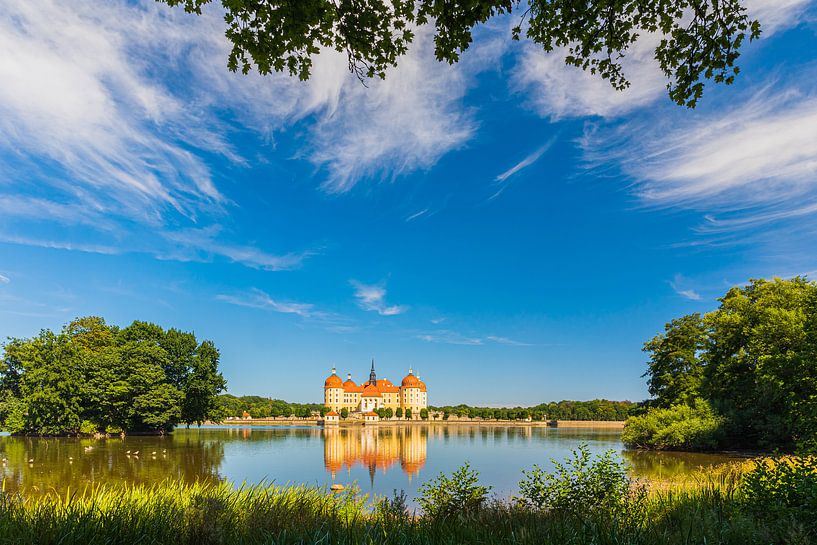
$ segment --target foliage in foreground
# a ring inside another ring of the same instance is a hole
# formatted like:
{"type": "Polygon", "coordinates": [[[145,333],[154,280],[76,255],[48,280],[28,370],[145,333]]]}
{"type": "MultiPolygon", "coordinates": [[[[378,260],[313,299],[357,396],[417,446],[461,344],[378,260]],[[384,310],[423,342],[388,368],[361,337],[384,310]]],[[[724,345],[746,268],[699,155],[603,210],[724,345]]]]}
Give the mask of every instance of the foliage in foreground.
{"type": "Polygon", "coordinates": [[[650,354],[647,375],[650,392],[653,396],[646,415],[630,418],[625,430],[625,442],[635,446],[663,448],[740,448],[791,451],[817,451],[817,283],[798,277],[792,279],[752,280],[747,286],[731,288],[720,301],[720,308],[704,315],[692,314],[666,324],[665,331],[645,344],[644,350],[650,354]]]}
{"type": "Polygon", "coordinates": [[[655,408],[643,415],[630,418],[622,434],[622,441],[626,444],[641,448],[684,450],[716,449],[720,443],[724,418],[716,414],[706,401],[698,399],[692,406],[679,404],[669,408],[655,408]]]}
{"type": "MultiPolygon", "coordinates": [[[[760,37],[760,23],[749,19],[742,0],[597,0],[589,3],[570,0],[479,0],[459,1],[417,0],[266,0],[246,1],[222,0],[227,39],[233,44],[227,64],[231,71],[285,72],[304,80],[310,78],[314,57],[334,51],[345,53],[350,71],[360,78],[385,77],[388,68],[396,65],[399,58],[406,54],[416,34],[433,41],[436,59],[454,64],[471,44],[476,28],[494,18],[510,15],[519,22],[509,33],[514,40],[528,39],[546,52],[563,56],[566,63],[608,80],[616,90],[630,86],[622,69],[622,60],[635,43],[657,33],[654,58],[668,79],[669,96],[678,104],[694,107],[703,92],[704,80],[731,84],[740,69],[735,65],[745,40],[760,37]]],[[[159,0],[172,6],[181,5],[188,12],[199,14],[213,0],[159,0]]]]}
{"type": "Polygon", "coordinates": [[[155,324],[137,321],[124,328],[107,325],[101,317],[86,317],[71,321],[58,334],[46,329],[31,339],[10,339],[3,347],[3,355],[0,361],[0,422],[5,430],[15,433],[47,435],[114,433],[125,431],[147,432],[168,431],[181,422],[189,424],[206,421],[214,413],[216,396],[226,385],[218,369],[219,351],[211,341],[198,342],[194,334],[172,329],[166,330],[155,324]]]}
{"type": "Polygon", "coordinates": [[[742,545],[784,543],[795,545],[811,543],[817,537],[815,495],[817,488],[817,458],[762,459],[751,463],[747,471],[728,480],[703,482],[694,488],[646,493],[643,487],[626,479],[623,466],[609,453],[594,459],[582,448],[550,476],[536,470],[526,473],[520,487],[520,497],[511,501],[487,498],[487,488],[479,485],[476,473],[466,466],[450,476],[442,475],[424,486],[419,501],[427,514],[410,511],[403,493],[371,502],[352,488],[334,496],[323,489],[307,487],[243,486],[237,489],[227,484],[184,484],[168,482],[150,487],[98,488],[84,494],[49,495],[38,500],[0,494],[0,543],[77,544],[173,543],[178,545],[335,543],[340,544],[459,544],[463,543],[584,545],[589,544],[671,545],[696,543],[742,545]]]}

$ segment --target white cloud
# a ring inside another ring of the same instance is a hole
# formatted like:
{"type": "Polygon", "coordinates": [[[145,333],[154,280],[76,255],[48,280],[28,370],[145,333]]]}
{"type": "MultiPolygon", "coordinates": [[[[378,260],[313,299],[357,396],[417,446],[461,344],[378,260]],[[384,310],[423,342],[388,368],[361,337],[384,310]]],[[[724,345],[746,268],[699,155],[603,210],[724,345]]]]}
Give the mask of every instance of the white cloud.
{"type": "Polygon", "coordinates": [[[624,91],[615,91],[607,80],[575,67],[565,65],[564,60],[568,50],[559,48],[547,53],[538,45],[531,43],[526,44],[513,72],[511,80],[512,87],[526,95],[527,102],[539,115],[553,119],[578,116],[590,116],[611,117],[620,115],[649,104],[665,93],[666,79],[653,59],[655,46],[661,41],[656,35],[644,35],[631,47],[622,63],[625,75],[632,85],[624,91]]]}
{"type": "Polygon", "coordinates": [[[751,18],[759,20],[761,24],[762,34],[764,38],[769,36],[774,33],[795,25],[802,21],[801,17],[805,10],[812,4],[812,0],[745,0],[745,5],[748,13],[751,18]]]}
{"type": "Polygon", "coordinates": [[[242,296],[222,295],[224,294],[217,295],[216,299],[230,304],[252,308],[262,309],[285,314],[294,314],[303,318],[324,317],[325,313],[315,310],[314,304],[275,300],[263,291],[254,288],[250,293],[242,296]]]}
{"type": "Polygon", "coordinates": [[[236,246],[190,235],[206,225],[223,223],[237,206],[218,189],[211,158],[220,155],[240,166],[248,162],[229,145],[230,131],[237,125],[254,130],[262,139],[271,140],[277,132],[294,128],[303,134],[297,156],[314,164],[325,176],[321,187],[328,192],[346,192],[363,178],[392,177],[412,170],[429,168],[446,153],[465,144],[477,128],[472,113],[460,104],[476,73],[496,66],[505,45],[487,30],[459,65],[451,67],[433,59],[429,29],[419,29],[415,44],[386,81],[371,81],[368,90],[347,72],[345,54],[326,50],[315,58],[312,78],[305,83],[285,75],[232,74],[225,68],[228,51],[221,8],[211,4],[200,17],[149,0],[100,2],[87,0],[66,3],[53,0],[9,0],[0,14],[0,205],[15,243],[113,253],[136,251],[186,259],[208,259],[206,255],[220,255],[252,267],[273,270],[296,267],[307,253],[269,254],[260,249],[236,246]],[[71,235],[71,243],[45,237],[21,236],[33,222],[84,227],[71,235]],[[168,240],[184,247],[167,249],[168,240]]]}
{"type": "Polygon", "coordinates": [[[677,295],[693,301],[699,301],[703,299],[697,291],[684,286],[689,282],[680,274],[676,274],[673,280],[669,282],[670,286],[677,295]]]}
{"type": "Polygon", "coordinates": [[[400,305],[387,305],[386,298],[387,293],[385,288],[382,284],[368,285],[354,280],[350,282],[355,289],[355,296],[358,300],[358,305],[365,310],[377,312],[381,316],[391,316],[404,313],[408,308],[400,305]]]}
{"type": "Polygon", "coordinates": [[[417,37],[408,54],[400,60],[398,68],[389,72],[385,80],[372,80],[367,88],[347,77],[336,107],[320,116],[313,130],[313,148],[308,155],[310,160],[327,171],[328,177],[322,186],[329,192],[342,192],[351,189],[360,179],[388,173],[392,177],[407,171],[430,168],[445,154],[462,146],[475,133],[476,125],[469,113],[462,109],[461,102],[469,83],[468,65],[452,67],[433,58],[431,34],[427,28],[418,29],[417,37]]]}
{"type": "MultiPolygon", "coordinates": [[[[76,184],[66,184],[59,175],[49,180],[55,187],[91,208],[97,207],[152,223],[167,208],[192,216],[198,207],[223,202],[206,164],[187,148],[190,143],[179,129],[192,119],[175,96],[141,73],[140,59],[133,58],[128,48],[141,39],[159,48],[164,37],[159,26],[153,36],[140,34],[138,25],[126,24],[144,15],[137,7],[126,8],[120,3],[73,2],[68,4],[46,0],[33,2],[19,0],[5,3],[0,28],[0,146],[16,151],[19,162],[37,165],[44,159],[68,172],[76,184]]],[[[20,185],[30,180],[15,180],[20,185]]]]}
{"type": "Polygon", "coordinates": [[[2,274],[0,274],[0,284],[8,284],[10,283],[10,279],[9,277],[2,274]]]}

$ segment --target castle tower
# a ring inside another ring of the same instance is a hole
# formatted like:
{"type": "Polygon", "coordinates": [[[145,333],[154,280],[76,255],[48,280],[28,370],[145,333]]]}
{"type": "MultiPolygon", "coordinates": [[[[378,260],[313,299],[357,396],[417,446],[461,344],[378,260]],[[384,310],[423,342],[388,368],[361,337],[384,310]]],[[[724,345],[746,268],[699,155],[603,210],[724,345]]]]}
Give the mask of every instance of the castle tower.
{"type": "Polygon", "coordinates": [[[374,358],[372,360],[370,375],[369,378],[369,383],[376,386],[377,385],[377,381],[375,369],[374,358]]]}

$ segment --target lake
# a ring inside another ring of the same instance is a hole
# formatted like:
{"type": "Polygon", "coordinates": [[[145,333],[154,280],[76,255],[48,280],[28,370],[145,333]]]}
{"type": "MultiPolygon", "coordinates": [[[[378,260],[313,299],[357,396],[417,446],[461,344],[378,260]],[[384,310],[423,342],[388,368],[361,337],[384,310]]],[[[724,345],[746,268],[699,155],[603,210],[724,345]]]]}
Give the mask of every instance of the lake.
{"type": "Polygon", "coordinates": [[[624,450],[618,430],[606,430],[440,423],[426,426],[420,425],[323,428],[308,426],[213,426],[177,430],[169,436],[133,436],[105,439],[0,437],[0,454],[5,491],[34,495],[49,491],[80,491],[92,484],[155,483],[167,479],[211,481],[291,483],[322,485],[357,483],[363,493],[389,495],[395,490],[404,490],[410,499],[417,497],[418,486],[442,472],[451,472],[467,460],[479,472],[481,483],[491,485],[495,494],[506,496],[514,494],[523,469],[529,469],[535,464],[551,469],[550,458],[563,459],[584,442],[595,454],[611,450],[630,464],[633,476],[664,478],[733,459],[726,455],[679,453],[632,452],[624,450]]]}

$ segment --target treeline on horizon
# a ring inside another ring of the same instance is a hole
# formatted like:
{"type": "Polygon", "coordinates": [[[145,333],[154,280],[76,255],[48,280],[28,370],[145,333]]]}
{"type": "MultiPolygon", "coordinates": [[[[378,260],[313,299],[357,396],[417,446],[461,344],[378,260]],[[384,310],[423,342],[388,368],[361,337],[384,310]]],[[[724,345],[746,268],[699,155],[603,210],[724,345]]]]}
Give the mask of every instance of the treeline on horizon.
{"type": "MultiPolygon", "coordinates": [[[[630,401],[613,401],[602,399],[586,401],[564,401],[545,403],[530,407],[521,407],[505,408],[469,406],[464,404],[453,406],[429,406],[429,411],[442,413],[444,420],[451,415],[461,417],[508,420],[521,420],[530,417],[535,420],[584,420],[623,421],[638,409],[638,404],[630,401]]],[[[218,419],[239,418],[246,412],[253,418],[300,417],[308,417],[315,413],[325,414],[328,410],[323,404],[305,403],[295,403],[259,396],[238,396],[230,394],[220,394],[216,403],[217,408],[215,414],[218,419]]],[[[381,417],[392,417],[385,409],[381,417]]]]}
{"type": "Polygon", "coordinates": [[[801,277],[791,279],[751,280],[747,286],[731,288],[720,300],[719,308],[703,315],[695,313],[672,320],[663,332],[646,343],[643,348],[649,355],[647,372],[649,391],[654,397],[644,405],[643,414],[629,418],[622,438],[629,446],[660,449],[741,449],[817,452],[817,283],[801,277]]]}
{"type": "Polygon", "coordinates": [[[316,411],[322,414],[329,411],[323,404],[315,403],[298,403],[252,395],[244,396],[237,396],[225,393],[218,396],[216,413],[220,420],[230,417],[242,417],[245,411],[253,418],[300,417],[309,417],[316,411]]]}
{"type": "Polygon", "coordinates": [[[596,399],[587,401],[580,401],[564,400],[557,402],[544,403],[529,407],[522,407],[504,408],[471,406],[464,404],[453,406],[430,406],[428,410],[441,412],[445,415],[454,415],[458,417],[510,420],[521,420],[529,417],[535,420],[587,420],[610,421],[624,421],[639,406],[635,403],[630,401],[612,401],[604,399],[596,399]]]}
{"type": "Polygon", "coordinates": [[[215,416],[217,396],[227,386],[218,369],[220,353],[211,341],[198,341],[194,334],[137,320],[125,328],[107,324],[101,317],[77,318],[57,332],[45,329],[36,337],[10,339],[4,344],[0,370],[0,427],[14,434],[47,435],[68,435],[123,432],[162,433],[170,431],[178,424],[202,423],[215,416]]]}

